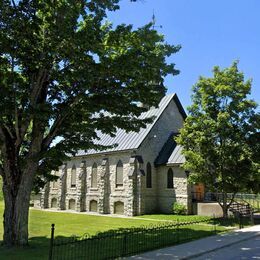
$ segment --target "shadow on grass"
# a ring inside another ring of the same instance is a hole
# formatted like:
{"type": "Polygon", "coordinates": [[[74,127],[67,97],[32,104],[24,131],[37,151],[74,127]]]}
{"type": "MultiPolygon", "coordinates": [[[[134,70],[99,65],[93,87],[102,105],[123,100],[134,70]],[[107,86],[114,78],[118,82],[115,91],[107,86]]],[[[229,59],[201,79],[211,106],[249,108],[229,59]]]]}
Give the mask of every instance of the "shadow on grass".
{"type": "Polygon", "coordinates": [[[236,228],[241,227],[248,226],[252,225],[252,222],[249,216],[244,216],[240,218],[231,217],[229,218],[220,218],[212,219],[207,223],[214,225],[225,227],[234,227],[232,228],[238,227],[236,228]]]}
{"type": "MultiPolygon", "coordinates": [[[[109,259],[113,259],[122,256],[127,256],[141,253],[147,251],[174,245],[213,235],[217,232],[223,231],[225,228],[217,226],[222,223],[217,223],[213,226],[208,223],[197,223],[193,224],[181,223],[177,226],[172,224],[166,224],[148,227],[126,228],[101,232],[93,236],[74,237],[58,236],[55,237],[53,251],[53,259],[109,259]]],[[[10,259],[15,260],[26,259],[48,259],[49,253],[50,238],[45,237],[32,237],[29,241],[30,245],[26,248],[21,248],[11,249],[0,247],[0,259],[10,259]]]]}
{"type": "Polygon", "coordinates": [[[9,248],[2,245],[2,241],[0,241],[0,260],[5,260],[9,259],[14,260],[21,260],[21,259],[25,260],[29,259],[42,260],[48,259],[49,253],[50,238],[44,237],[33,237],[29,239],[29,246],[25,247],[9,248]]]}
{"type": "Polygon", "coordinates": [[[201,238],[215,234],[214,229],[210,226],[190,225],[192,226],[180,226],[177,228],[174,226],[160,226],[148,229],[146,228],[123,229],[111,231],[103,232],[88,238],[71,238],[67,239],[61,238],[56,238],[53,253],[54,259],[93,259],[97,260],[106,259],[114,259],[123,256],[127,256],[141,253],[147,251],[165,247],[167,246],[171,246],[201,238]]]}

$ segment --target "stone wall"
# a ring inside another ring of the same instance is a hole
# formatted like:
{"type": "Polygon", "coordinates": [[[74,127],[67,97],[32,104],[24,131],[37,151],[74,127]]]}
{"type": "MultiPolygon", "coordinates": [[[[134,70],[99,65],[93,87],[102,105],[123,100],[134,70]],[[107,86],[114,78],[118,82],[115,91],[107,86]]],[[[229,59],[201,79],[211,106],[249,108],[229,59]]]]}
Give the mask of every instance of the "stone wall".
{"type": "MultiPolygon", "coordinates": [[[[146,173],[146,163],[150,162],[152,166],[152,188],[146,188],[146,176],[143,177],[142,186],[142,194],[143,208],[142,213],[150,213],[155,212],[162,209],[162,205],[160,205],[158,198],[165,195],[161,194],[161,189],[158,189],[158,184],[160,181],[160,176],[158,170],[154,166],[154,162],[162,148],[168,139],[171,133],[173,132],[177,133],[182,126],[184,121],[173,99],[168,105],[157,121],[148,135],[143,142],[140,147],[136,152],[141,155],[144,161],[144,169],[146,173]]],[[[168,208],[168,206],[165,207],[168,208]]]]}
{"type": "Polygon", "coordinates": [[[186,206],[189,213],[191,210],[191,196],[189,196],[189,192],[190,192],[189,186],[187,182],[187,177],[185,171],[181,168],[177,166],[172,167],[164,166],[160,166],[162,167],[158,167],[158,181],[157,185],[158,191],[158,208],[160,212],[167,213],[172,213],[172,207],[174,202],[180,203],[186,206]],[[167,173],[170,167],[173,171],[173,183],[174,187],[169,189],[168,187],[167,189],[167,173]]]}
{"type": "MultiPolygon", "coordinates": [[[[130,216],[141,214],[143,211],[141,198],[142,180],[143,176],[140,170],[141,164],[135,159],[130,158],[136,155],[130,152],[122,152],[120,153],[113,153],[113,154],[89,156],[77,158],[77,157],[68,162],[61,167],[58,174],[59,178],[56,185],[51,182],[41,191],[41,208],[55,208],[61,210],[92,211],[95,211],[102,214],[115,214],[115,205],[123,204],[123,214],[130,216]],[[120,159],[123,164],[123,183],[122,187],[116,187],[116,167],[120,159]],[[92,187],[91,182],[92,168],[95,162],[97,166],[97,187],[92,187]],[[76,183],[75,187],[71,185],[71,176],[73,168],[76,168],[76,183]],[[47,205],[43,205],[45,200],[47,195],[48,199],[47,205]]],[[[34,203],[39,206],[39,202],[34,203]]]]}

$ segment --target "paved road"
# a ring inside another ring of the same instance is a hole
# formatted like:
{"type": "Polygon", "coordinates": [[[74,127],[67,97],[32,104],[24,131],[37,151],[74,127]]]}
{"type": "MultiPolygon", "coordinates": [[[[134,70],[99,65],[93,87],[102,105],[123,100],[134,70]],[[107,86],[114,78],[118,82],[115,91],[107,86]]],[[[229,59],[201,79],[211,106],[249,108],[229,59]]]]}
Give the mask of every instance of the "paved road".
{"type": "Polygon", "coordinates": [[[252,238],[248,240],[220,249],[210,253],[204,254],[202,256],[195,258],[191,258],[194,260],[232,260],[251,259],[256,260],[260,259],[260,236],[257,237],[253,238],[252,238]]]}

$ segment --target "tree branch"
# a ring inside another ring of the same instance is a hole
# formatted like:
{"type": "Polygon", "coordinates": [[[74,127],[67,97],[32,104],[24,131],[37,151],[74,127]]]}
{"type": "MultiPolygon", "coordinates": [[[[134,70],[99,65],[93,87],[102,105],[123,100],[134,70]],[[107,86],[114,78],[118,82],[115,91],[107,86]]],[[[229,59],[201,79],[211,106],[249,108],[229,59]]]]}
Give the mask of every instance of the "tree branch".
{"type": "Polygon", "coordinates": [[[230,202],[231,203],[228,203],[227,207],[229,208],[232,203],[233,203],[235,196],[237,192],[234,192],[232,195],[230,202]]]}
{"type": "Polygon", "coordinates": [[[5,142],[5,135],[3,130],[1,126],[0,127],[0,140],[2,140],[2,142],[5,142]]]}
{"type": "Polygon", "coordinates": [[[4,174],[4,170],[2,166],[0,164],[0,176],[2,176],[3,178],[4,174]]]}
{"type": "Polygon", "coordinates": [[[12,0],[12,4],[15,9],[17,8],[16,4],[14,0],[12,0]]]}
{"type": "Polygon", "coordinates": [[[4,123],[5,124],[3,124],[5,128],[9,134],[12,139],[14,139],[15,138],[12,133],[10,128],[4,123]]]}
{"type": "Polygon", "coordinates": [[[43,149],[45,149],[49,147],[49,146],[56,136],[64,121],[70,114],[73,107],[78,103],[80,99],[79,95],[75,97],[75,98],[64,112],[63,114],[59,114],[61,115],[58,117],[57,118],[53,124],[49,132],[45,138],[44,139],[42,145],[43,149]]]}
{"type": "MultiPolygon", "coordinates": [[[[30,100],[30,105],[32,109],[34,109],[37,103],[38,98],[42,91],[44,84],[48,79],[48,74],[46,69],[44,69],[39,71],[38,76],[37,76],[34,84],[34,79],[32,79],[33,83],[32,82],[33,86],[31,91],[30,100]]],[[[18,111],[16,108],[15,118],[16,124],[15,124],[17,140],[16,141],[16,147],[20,146],[23,140],[31,121],[33,117],[33,113],[27,113],[27,117],[25,119],[21,124],[20,129],[19,128],[19,118],[18,111]]]]}
{"type": "Polygon", "coordinates": [[[48,73],[46,69],[41,69],[43,70],[40,70],[36,78],[36,82],[32,84],[34,85],[33,86],[30,97],[31,106],[34,108],[37,102],[39,96],[42,90],[42,88],[44,85],[43,83],[47,81],[48,79],[48,73]]]}

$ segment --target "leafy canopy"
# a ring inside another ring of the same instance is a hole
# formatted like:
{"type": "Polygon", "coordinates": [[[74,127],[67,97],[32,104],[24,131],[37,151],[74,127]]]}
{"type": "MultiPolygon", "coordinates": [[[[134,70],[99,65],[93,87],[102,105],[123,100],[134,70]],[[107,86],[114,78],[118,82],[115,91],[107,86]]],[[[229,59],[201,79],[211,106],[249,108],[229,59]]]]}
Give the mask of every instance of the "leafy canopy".
{"type": "Polygon", "coordinates": [[[146,124],[146,120],[140,121],[137,117],[148,108],[137,106],[138,102],[156,106],[161,97],[165,94],[164,77],[169,74],[175,75],[179,72],[174,68],[174,64],[168,64],[165,58],[179,50],[180,46],[173,46],[164,42],[163,36],[152,29],[152,24],[145,25],[141,28],[135,29],[130,25],[123,24],[114,28],[106,20],[106,11],[114,11],[119,8],[119,0],[106,0],[100,1],[84,0],[29,0],[11,1],[3,0],[0,4],[0,127],[0,174],[4,176],[8,164],[11,160],[18,176],[28,167],[28,163],[32,160],[38,162],[36,182],[42,186],[42,176],[52,178],[47,174],[51,169],[55,169],[67,158],[66,154],[75,154],[78,149],[103,148],[94,144],[97,130],[110,134],[114,134],[117,127],[135,131],[146,124]]]}
{"type": "Polygon", "coordinates": [[[234,62],[231,67],[222,70],[218,67],[213,68],[213,78],[200,77],[198,81],[193,87],[192,104],[189,108],[189,114],[178,138],[177,142],[182,145],[186,159],[184,167],[192,172],[190,176],[190,181],[195,182],[202,182],[212,191],[225,192],[252,191],[259,192],[260,188],[259,155],[260,155],[259,144],[259,115],[256,111],[257,104],[252,100],[248,98],[251,88],[251,81],[244,79],[243,73],[238,70],[237,62],[234,62]]]}

